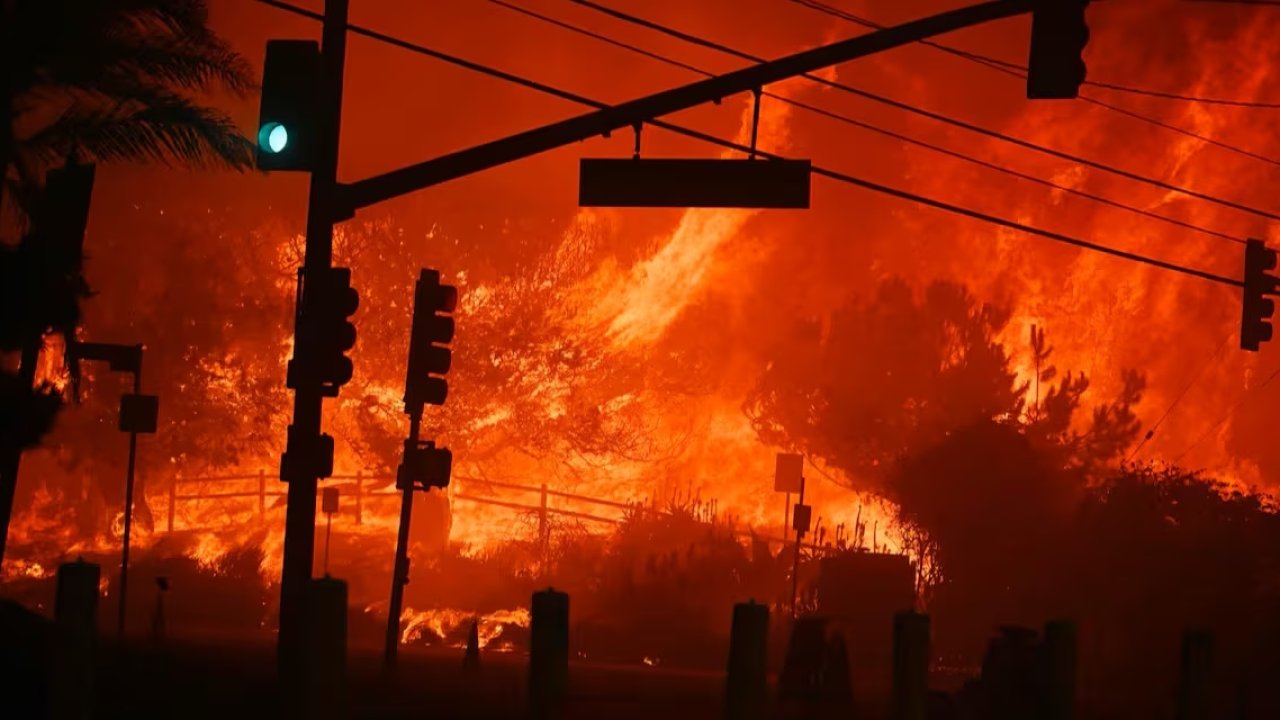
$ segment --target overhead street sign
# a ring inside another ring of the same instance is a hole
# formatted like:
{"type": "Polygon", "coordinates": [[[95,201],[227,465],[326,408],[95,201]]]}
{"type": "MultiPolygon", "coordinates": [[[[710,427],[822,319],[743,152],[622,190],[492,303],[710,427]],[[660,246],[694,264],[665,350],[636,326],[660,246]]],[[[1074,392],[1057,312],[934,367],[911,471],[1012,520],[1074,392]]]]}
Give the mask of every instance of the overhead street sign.
{"type": "Polygon", "coordinates": [[[810,160],[642,158],[619,159],[581,159],[580,164],[579,205],[585,207],[630,207],[806,209],[810,207],[810,160]]]}

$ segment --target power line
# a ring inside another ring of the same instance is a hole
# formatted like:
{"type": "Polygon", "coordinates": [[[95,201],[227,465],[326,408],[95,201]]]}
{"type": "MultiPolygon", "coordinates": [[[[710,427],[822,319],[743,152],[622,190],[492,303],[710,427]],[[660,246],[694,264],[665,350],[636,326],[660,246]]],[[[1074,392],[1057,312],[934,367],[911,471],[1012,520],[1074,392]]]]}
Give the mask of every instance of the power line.
{"type": "MultiPolygon", "coordinates": [[[[971,163],[989,169],[1143,216],[1214,237],[1245,245],[1244,240],[1228,234],[1130,205],[1025,173],[869,123],[820,107],[765,91],[763,95],[792,106],[847,124],[971,163]]],[[[503,0],[489,0],[489,2],[538,20],[672,66],[710,77],[715,74],[696,66],[643,48],[503,0]]]]}
{"type": "MultiPolygon", "coordinates": [[[[811,164],[811,173],[958,215],[1085,249],[1229,286],[1242,287],[1242,281],[1061,234],[974,210],[811,164]]],[[[609,104],[510,73],[354,25],[348,25],[349,31],[393,44],[404,49],[564,99],[599,109],[608,108],[609,104]]],[[[744,153],[753,152],[750,147],[706,133],[665,121],[654,119],[648,124],[673,132],[744,153]]],[[[320,19],[319,14],[278,0],[256,0],[262,3],[312,19],[320,19]]],[[[780,155],[755,149],[755,154],[766,159],[784,159],[780,155]]]]}
{"type": "Polygon", "coordinates": [[[1278,376],[1280,376],[1280,366],[1257,387],[1251,390],[1247,390],[1237,402],[1212,425],[1205,433],[1200,436],[1180,454],[1174,458],[1173,463],[1176,464],[1202,442],[1217,431],[1221,426],[1245,404],[1250,400],[1258,396],[1262,390],[1278,376]]]}
{"type": "Polygon", "coordinates": [[[1222,342],[1201,367],[1186,384],[1172,402],[1147,432],[1140,443],[1132,450],[1126,458],[1126,462],[1136,456],[1143,447],[1152,439],[1159,428],[1203,375],[1225,348],[1235,333],[1233,329],[1227,333],[1222,342]]]}
{"type": "Polygon", "coordinates": [[[1182,0],[1182,2],[1190,3],[1209,4],[1238,5],[1269,6],[1276,7],[1280,7],[1280,0],[1182,0]]]}
{"type": "MultiPolygon", "coordinates": [[[[346,27],[349,32],[445,62],[477,73],[486,75],[528,88],[576,102],[582,102],[582,98],[542,83],[446,53],[361,26],[348,23],[346,27]]],[[[296,15],[323,22],[323,13],[310,10],[279,0],[255,0],[258,2],[296,15]]]]}
{"type": "Polygon", "coordinates": [[[1085,80],[1085,85],[1131,94],[1171,100],[1213,105],[1259,109],[1280,109],[1280,103],[1253,101],[1246,101],[1224,98],[1213,98],[1195,95],[1182,94],[1099,81],[1085,80]]]}
{"type": "MultiPolygon", "coordinates": [[[[1235,153],[1273,165],[1280,166],[1280,160],[1263,155],[1161,120],[1084,95],[1079,95],[1078,100],[1200,141],[1235,153]]],[[[918,42],[1012,76],[1025,80],[1027,75],[1026,67],[958,49],[928,40],[918,40],[918,42]]],[[[883,27],[877,23],[857,16],[818,0],[790,0],[806,7],[853,23],[875,28],[883,27]]],[[[1086,84],[1098,84],[1086,80],[1086,84]]],[[[1115,89],[1115,85],[1103,85],[1115,89]]]]}
{"type": "MultiPolygon", "coordinates": [[[[1263,109],[1280,109],[1280,103],[1272,103],[1219,98],[1213,98],[1160,91],[1119,84],[1086,79],[1083,84],[1119,92],[1173,100],[1204,104],[1263,109]]],[[[883,29],[883,25],[874,21],[818,0],[791,0],[789,1],[872,29],[883,29]]],[[[961,50],[952,46],[925,39],[916,42],[971,60],[998,65],[1008,69],[1020,71],[1025,79],[1026,66],[996,59],[980,54],[961,50]]]]}
{"type": "MultiPolygon", "coordinates": [[[[1084,165],[1169,191],[1175,192],[1268,219],[1280,220],[1280,215],[1227,200],[1077,156],[918,107],[812,74],[801,75],[811,81],[922,116],[1078,164],[1084,165]]],[[[754,62],[765,62],[761,58],[725,45],[678,30],[662,24],[626,13],[590,0],[569,0],[575,3],[627,22],[641,26],[666,35],[754,62]]]]}

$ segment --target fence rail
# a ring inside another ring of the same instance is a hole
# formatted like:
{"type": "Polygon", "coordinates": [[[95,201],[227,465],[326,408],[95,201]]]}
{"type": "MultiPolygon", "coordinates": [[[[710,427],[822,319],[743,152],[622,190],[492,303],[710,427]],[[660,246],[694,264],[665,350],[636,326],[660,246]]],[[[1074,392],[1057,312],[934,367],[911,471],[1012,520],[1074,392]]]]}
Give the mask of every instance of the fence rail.
{"type": "MultiPolygon", "coordinates": [[[[602,524],[620,525],[624,518],[620,516],[611,517],[549,505],[549,499],[556,498],[603,508],[666,515],[670,513],[645,504],[641,501],[627,502],[583,495],[548,488],[546,484],[528,485],[471,477],[454,477],[467,486],[487,486],[511,491],[538,494],[537,504],[522,503],[496,497],[454,491],[448,495],[451,500],[488,505],[537,514],[539,538],[545,540],[550,530],[550,517],[561,516],[602,524]]],[[[169,483],[168,498],[167,531],[173,532],[178,502],[183,501],[216,500],[257,498],[257,516],[265,516],[268,498],[284,498],[286,491],[268,489],[268,474],[264,469],[255,474],[193,477],[174,476],[169,483]],[[179,486],[202,483],[246,482],[257,480],[256,490],[179,493],[179,486]]],[[[354,523],[363,524],[364,504],[367,499],[390,499],[400,497],[400,491],[394,487],[395,476],[358,472],[353,475],[333,475],[323,487],[344,489],[355,499],[354,523]]],[[[750,537],[770,543],[791,544],[795,540],[761,534],[751,530],[734,530],[737,537],[750,537]]],[[[819,553],[835,550],[830,546],[806,543],[805,548],[819,553]]]]}

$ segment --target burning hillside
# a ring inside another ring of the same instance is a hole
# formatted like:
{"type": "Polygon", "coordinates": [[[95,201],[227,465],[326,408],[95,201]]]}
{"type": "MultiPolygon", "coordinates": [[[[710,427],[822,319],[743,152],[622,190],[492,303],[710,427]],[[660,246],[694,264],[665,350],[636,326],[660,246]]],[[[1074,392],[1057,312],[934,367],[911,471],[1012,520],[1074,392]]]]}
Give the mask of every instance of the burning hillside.
{"type": "MultiPolygon", "coordinates": [[[[989,550],[974,528],[1048,518],[1074,529],[1067,516],[1126,459],[1206,466],[1234,487],[1273,486],[1280,462],[1267,438],[1265,402],[1235,406],[1242,389],[1266,384],[1274,350],[1255,358],[1222,351],[1238,317],[1237,298],[1225,288],[822,181],[809,214],[720,211],[582,211],[572,208],[571,152],[557,152],[382,207],[342,227],[334,254],[361,293],[355,379],[326,410],[326,429],[337,438],[342,510],[334,521],[333,572],[352,581],[352,600],[375,616],[385,598],[397,515],[390,484],[406,425],[400,408],[413,282],[420,266],[438,267],[461,291],[449,403],[425,418],[423,432],[455,452],[454,484],[416,508],[414,563],[434,580],[409,585],[409,630],[456,642],[457,627],[478,612],[486,643],[521,625],[520,595],[538,574],[548,545],[570,538],[560,557],[605,558],[631,513],[697,499],[714,507],[698,522],[719,532],[782,536],[783,500],[770,486],[775,452],[803,451],[822,542],[912,553],[934,584],[952,567],[988,573],[965,563],[989,550]],[[958,439],[1015,452],[1049,481],[1030,492],[1021,470],[993,468],[982,492],[965,492],[990,456],[955,447],[958,439]],[[463,572],[484,560],[503,567],[483,583],[463,572]]],[[[136,548],[148,559],[189,558],[209,574],[252,563],[263,585],[278,582],[284,519],[278,465],[290,409],[283,381],[299,252],[299,186],[286,179],[198,179],[167,189],[152,171],[116,170],[90,226],[88,278],[99,294],[86,305],[85,339],[146,342],[146,388],[162,397],[162,430],[143,443],[136,548]]],[[[796,80],[770,91],[1053,182],[1052,190],[765,98],[759,145],[1021,222],[1234,277],[1240,245],[1151,218],[1152,212],[1239,238],[1269,233],[1253,216],[862,100],[834,88],[796,80]],[[1067,190],[1101,195],[1148,214],[1098,204],[1067,190]]],[[[830,72],[828,79],[1165,182],[1268,209],[1267,181],[1277,165],[1089,103],[1029,107],[1017,82],[928,47],[912,47],[830,72]]],[[[111,553],[118,547],[124,450],[112,416],[120,380],[100,368],[86,368],[83,403],[64,412],[45,449],[26,458],[5,578],[46,577],[64,557],[111,553]]],[[[1160,10],[1167,33],[1148,33],[1152,8],[1098,4],[1090,71],[1179,92],[1262,100],[1280,17],[1237,9],[1160,10]],[[1186,59],[1178,48],[1190,41],[1231,50],[1186,59]]],[[[385,80],[385,68],[412,63],[381,47],[353,45],[343,175],[359,176],[538,123],[571,110],[497,85],[463,95],[447,113],[385,80]],[[439,121],[427,135],[373,110],[389,102],[392,88],[406,114],[439,121]]],[[[498,33],[506,42],[467,45],[482,60],[505,68],[540,57],[527,72],[611,102],[690,79],[680,71],[571,34],[546,42],[553,29],[481,2],[450,10],[449,25],[466,41],[498,33]],[[619,67],[606,73],[589,59],[607,51],[619,67]]],[[[644,10],[665,22],[775,55],[858,30],[790,3],[758,1],[750,14],[661,2],[644,10]],[[749,14],[750,26],[724,27],[722,19],[749,14]]],[[[1279,153],[1265,110],[1191,105],[1093,90],[1103,102],[1263,155],[1279,153]]],[[[750,136],[751,101],[735,97],[680,119],[742,143],[750,136]]],[[[947,39],[1007,60],[1025,53],[1025,26],[1007,23],[947,39]]],[[[613,24],[608,33],[723,72],[731,61],[613,24]]],[[[709,149],[647,128],[644,154],[709,155],[709,149]]],[[[360,21],[433,31],[411,8],[386,6],[360,21]]],[[[456,69],[423,68],[433,98],[467,87],[456,69]]],[[[590,154],[628,153],[632,137],[595,142],[590,154]]],[[[260,9],[224,9],[228,29],[260,9]]],[[[566,18],[602,24],[582,8],[563,8],[566,18]]]]}

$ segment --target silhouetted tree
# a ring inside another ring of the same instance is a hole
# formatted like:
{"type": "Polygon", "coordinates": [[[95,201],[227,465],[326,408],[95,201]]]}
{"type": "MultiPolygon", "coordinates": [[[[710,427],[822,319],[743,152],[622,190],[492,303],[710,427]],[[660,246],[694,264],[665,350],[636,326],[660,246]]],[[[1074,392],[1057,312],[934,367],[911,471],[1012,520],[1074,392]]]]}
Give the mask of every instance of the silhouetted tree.
{"type": "Polygon", "coordinates": [[[243,96],[256,85],[250,65],[208,28],[208,3],[204,0],[101,0],[89,3],[72,0],[19,0],[0,4],[0,121],[0,165],[7,190],[24,206],[40,186],[45,169],[61,163],[73,147],[87,159],[96,161],[135,160],[250,168],[253,162],[253,144],[241,135],[227,114],[200,103],[191,94],[221,87],[243,96]]]}
{"type": "Polygon", "coordinates": [[[1009,355],[995,337],[1008,321],[1008,311],[978,302],[961,284],[939,281],[917,293],[905,281],[895,279],[883,282],[871,298],[851,301],[834,312],[825,328],[815,321],[798,327],[793,336],[780,344],[744,406],[764,441],[780,445],[793,445],[883,492],[883,481],[896,459],[938,442],[948,431],[982,419],[1017,418],[1023,410],[1025,388],[1009,368],[1009,355]]]}
{"type": "Polygon", "coordinates": [[[1044,328],[1034,328],[1029,341],[1035,377],[1019,383],[1001,341],[1010,313],[979,301],[957,283],[936,282],[917,292],[901,280],[888,280],[869,299],[855,299],[838,309],[827,323],[802,323],[772,358],[745,407],[763,438],[773,444],[792,446],[843,471],[850,481],[877,492],[898,506],[906,540],[915,552],[930,553],[936,604],[964,612],[973,635],[963,640],[980,643],[995,622],[1042,622],[1059,600],[1058,589],[1045,582],[1072,538],[1074,519],[1091,486],[1114,468],[1140,431],[1133,409],[1141,399],[1145,379],[1138,372],[1125,372],[1119,396],[1095,406],[1090,417],[1078,417],[1090,381],[1083,374],[1057,370],[1044,328]]]}
{"type": "MultiPolygon", "coordinates": [[[[208,28],[208,4],[203,0],[105,0],[89,3],[66,0],[19,0],[0,4],[0,220],[8,213],[21,227],[38,199],[46,170],[72,155],[94,161],[177,161],[189,165],[221,165],[243,170],[253,165],[253,144],[239,133],[226,114],[197,102],[192,95],[221,86],[241,95],[254,87],[250,66],[208,28]]],[[[39,312],[49,309],[48,297],[3,298],[19,312],[3,314],[0,319],[17,327],[0,330],[6,350],[21,350],[17,383],[3,382],[0,404],[8,408],[46,408],[55,397],[47,388],[32,390],[43,333],[53,330],[70,335],[79,316],[78,302],[88,291],[79,275],[80,259],[73,259],[65,311],[47,323],[39,312]]],[[[0,436],[0,557],[3,549],[21,452],[31,440],[0,436]]],[[[17,250],[0,253],[0,281],[44,268],[19,261],[39,256],[41,249],[29,247],[40,238],[27,236],[17,250]]],[[[24,428],[47,428],[50,424],[34,416],[16,420],[24,428]]],[[[58,280],[50,276],[19,287],[46,287],[58,280]]]]}
{"type": "MultiPolygon", "coordinates": [[[[1127,690],[1143,696],[1159,694],[1175,670],[1180,632],[1189,627],[1214,631],[1218,667],[1234,688],[1244,687],[1270,699],[1270,709],[1255,716],[1273,717],[1278,709],[1271,679],[1280,666],[1280,624],[1273,609],[1280,603],[1280,519],[1273,497],[1236,488],[1204,474],[1168,466],[1130,465],[1109,474],[1087,494],[1073,527],[1065,570],[1046,580],[1061,597],[1066,610],[1093,628],[1095,656],[1084,659],[1098,669],[1092,674],[1117,694],[1127,690]]],[[[1139,708],[1131,717],[1151,715],[1150,708],[1139,708]]]]}

